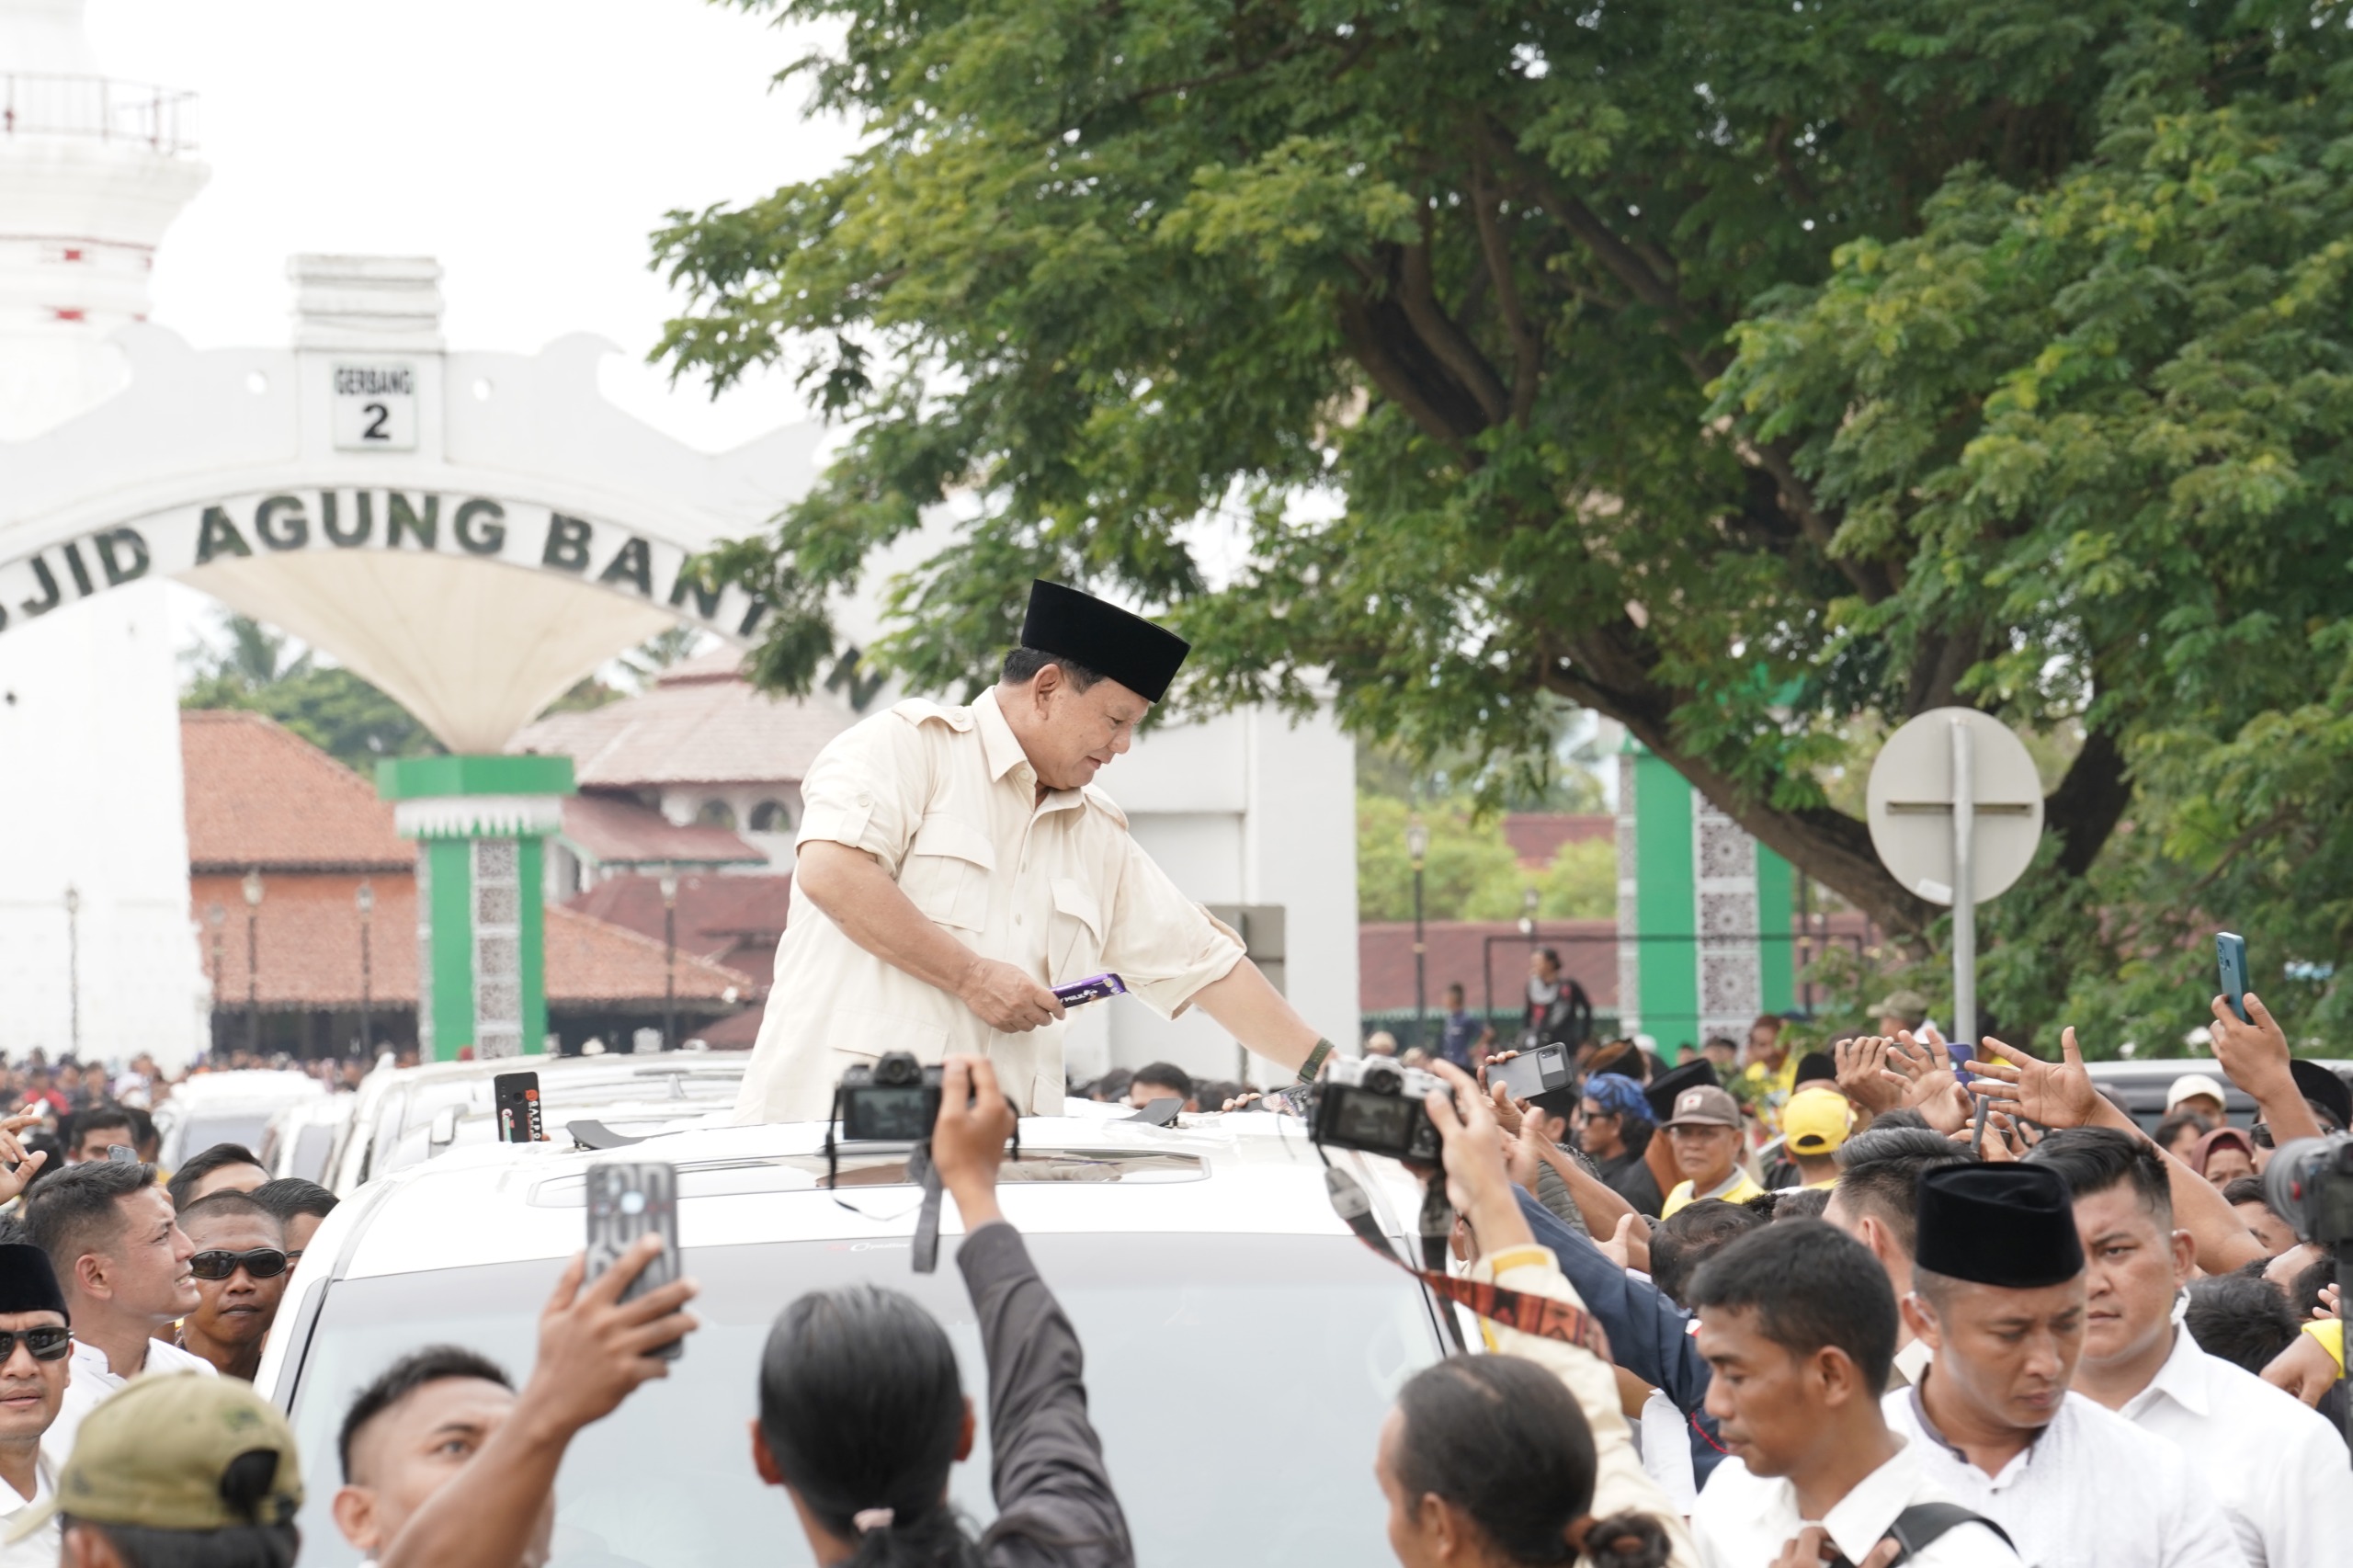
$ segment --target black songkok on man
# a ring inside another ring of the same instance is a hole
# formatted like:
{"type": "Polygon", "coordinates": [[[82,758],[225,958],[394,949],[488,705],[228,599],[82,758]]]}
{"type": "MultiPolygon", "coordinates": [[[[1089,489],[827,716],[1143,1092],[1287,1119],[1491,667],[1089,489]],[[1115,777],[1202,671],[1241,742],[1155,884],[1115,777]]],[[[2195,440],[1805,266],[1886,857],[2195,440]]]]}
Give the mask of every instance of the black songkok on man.
{"type": "Polygon", "coordinates": [[[67,1315],[66,1302],[48,1256],[40,1246],[21,1244],[0,1244],[0,1314],[47,1311],[67,1315]]]}
{"type": "Polygon", "coordinates": [[[1152,703],[1161,701],[1190,649],[1187,642],[1154,623],[1068,586],[1039,579],[1033,583],[1020,639],[1022,648],[1061,656],[1120,683],[1152,703]]]}
{"type": "Polygon", "coordinates": [[[1916,1267],[1949,1278],[2007,1289],[2035,1289],[2063,1283],[2083,1273],[2085,1263],[2070,1191],[2062,1176],[2047,1167],[2034,1165],[1979,1164],[1941,1167],[1923,1173],[1918,1187],[1916,1267]]]}

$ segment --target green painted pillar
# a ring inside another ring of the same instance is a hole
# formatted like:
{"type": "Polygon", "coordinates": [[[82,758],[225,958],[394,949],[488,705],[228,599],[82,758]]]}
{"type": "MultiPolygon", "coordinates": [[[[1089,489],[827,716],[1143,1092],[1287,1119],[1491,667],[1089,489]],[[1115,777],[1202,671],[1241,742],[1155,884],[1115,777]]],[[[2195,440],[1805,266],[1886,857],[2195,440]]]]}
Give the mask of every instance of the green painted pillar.
{"type": "Polygon", "coordinates": [[[1623,1029],[1650,1036],[1670,1063],[1679,1048],[1721,1033],[1740,1041],[1756,1013],[1786,1011],[1793,1002],[1792,872],[1787,861],[1759,845],[1667,765],[1630,738],[1619,756],[1619,992],[1623,1029]]]}
{"type": "Polygon", "coordinates": [[[424,1060],[454,1060],[469,1050],[479,1059],[543,1052],[547,1032],[542,879],[544,839],[561,826],[562,798],[575,790],[571,758],[561,756],[453,756],[386,760],[378,768],[379,795],[394,802],[396,828],[418,843],[419,1051],[424,1060]]]}

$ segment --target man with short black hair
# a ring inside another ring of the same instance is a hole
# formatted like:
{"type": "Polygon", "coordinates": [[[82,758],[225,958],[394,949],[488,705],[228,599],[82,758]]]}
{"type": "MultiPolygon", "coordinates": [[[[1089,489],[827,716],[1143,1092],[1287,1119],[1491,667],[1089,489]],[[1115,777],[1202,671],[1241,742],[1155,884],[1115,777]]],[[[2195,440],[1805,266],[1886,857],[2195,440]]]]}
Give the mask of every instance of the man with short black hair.
{"type": "Polygon", "coordinates": [[[1557,949],[1547,947],[1530,955],[1519,1048],[1526,1050],[1551,1043],[1563,1043],[1574,1049],[1583,1045],[1592,1037],[1593,1007],[1589,995],[1575,979],[1565,974],[1557,949]]]}
{"type": "Polygon", "coordinates": [[[188,1159],[170,1179],[167,1191],[175,1209],[181,1209],[214,1192],[228,1189],[249,1193],[267,1184],[270,1176],[256,1155],[241,1144],[224,1142],[210,1146],[188,1159]]]}
{"type": "MultiPolygon", "coordinates": [[[[1875,1126],[1841,1145],[1835,1157],[1841,1173],[1822,1216],[1862,1244],[1880,1263],[1899,1302],[1912,1290],[1916,1227],[1916,1196],[1920,1178],[1927,1170],[1968,1163],[1967,1155],[1942,1136],[1924,1128],[1875,1126]]],[[[1910,1386],[1923,1373],[1930,1355],[1900,1317],[1898,1346],[1891,1372],[1890,1388],[1910,1386]]]]}
{"type": "Polygon", "coordinates": [[[2267,1257],[2276,1257],[2295,1246],[2298,1241],[2292,1227],[2270,1208],[2264,1184],[2260,1177],[2244,1177],[2232,1181],[2222,1188],[2223,1199],[2245,1221],[2249,1231],[2263,1247],[2267,1257]]]}
{"type": "Polygon", "coordinates": [[[2240,1568],[2245,1561],[2214,1494],[2177,1448],[2069,1389],[2086,1335],[2085,1258],[2066,1184],[2047,1165],[1969,1164],[1929,1170],[1920,1178],[1912,1292],[1901,1302],[1904,1316],[1934,1356],[1920,1382],[1883,1396],[1888,1425],[1917,1446],[1926,1473],[1964,1506],[1999,1523],[2029,1563],[2125,1568],[2240,1568]]]}
{"type": "Polygon", "coordinates": [[[128,1111],[119,1106],[103,1104],[75,1114],[73,1119],[73,1140],[66,1150],[68,1164],[108,1159],[108,1148],[112,1145],[134,1146],[133,1121],[128,1111]]]}
{"type": "Polygon", "coordinates": [[[251,1381],[256,1374],[265,1342],[286,1288],[288,1265],[281,1223],[270,1210],[244,1193],[223,1189],[191,1203],[179,1212],[179,1224],[196,1249],[189,1261],[199,1302],[182,1321],[177,1344],[210,1363],[221,1374],[251,1381]]]}
{"type": "Polygon", "coordinates": [[[1768,1568],[1802,1544],[1861,1563],[1901,1522],[1916,1548],[1905,1561],[1918,1568],[2015,1568],[2018,1556],[1985,1522],[1955,1520],[1924,1543],[1929,1516],[1908,1511],[1955,1501],[1924,1475],[1917,1452],[1888,1428],[1880,1403],[1895,1347],[1899,1312],[1884,1272],[1860,1243],[1818,1220],[1777,1223],[1732,1242],[1699,1269],[1688,1292],[1699,1313],[1697,1340],[1713,1372],[1706,1404],[1732,1457],[1715,1469],[1698,1500],[1691,1525],[1708,1568],[1768,1568]]]}
{"type": "Polygon", "coordinates": [[[513,1568],[543,1561],[554,1515],[553,1483],[568,1446],[583,1428],[610,1414],[642,1382],[668,1377],[671,1363],[653,1352],[699,1326],[682,1309],[698,1289],[690,1278],[675,1280],[624,1301],[620,1298],[661,1250],[647,1235],[594,1280],[585,1278],[585,1255],[575,1254],[539,1320],[538,1360],[519,1394],[493,1363],[445,1346],[401,1360],[361,1392],[347,1412],[338,1438],[347,1482],[333,1502],[335,1522],[347,1540],[382,1568],[513,1568]]]}
{"type": "Polygon", "coordinates": [[[321,1221],[339,1205],[339,1199],[328,1188],[301,1177],[283,1177],[270,1181],[251,1193],[254,1199],[271,1210],[280,1221],[284,1248],[291,1266],[298,1264],[321,1221]]]}
{"type": "Polygon", "coordinates": [[[2189,1286],[2182,1324],[2202,1350],[2257,1376],[2299,1337],[2299,1323],[2278,1290],[2258,1276],[2237,1274],[2197,1280],[2189,1286]]]}
{"type": "Polygon", "coordinates": [[[1195,1086],[1191,1075],[1176,1065],[1158,1061],[1137,1069],[1127,1091],[1127,1104],[1137,1108],[1142,1108],[1157,1099],[1176,1097],[1183,1110],[1191,1111],[1201,1108],[1195,1098],[1195,1086]]]}
{"type": "Polygon", "coordinates": [[[2075,1218],[2087,1263],[2087,1324],[2073,1387],[2195,1457],[2223,1506],[2249,1563],[2261,1568],[2315,1562],[2353,1542],[2353,1478],[2342,1442],[2320,1415],[2262,1379],[2203,1352],[2192,1335],[2175,1325],[2173,1308],[2192,1269],[2194,1248],[2188,1232],[2175,1229],[2167,1168],[2152,1143],[2109,1128],[2081,1128],[2051,1132],[2029,1154],[2029,1164],[2056,1172],[2073,1195],[2075,1218]]]}
{"type": "Polygon", "coordinates": [[[189,1263],[194,1251],[151,1166],[101,1160],[66,1167],[41,1183],[28,1199],[27,1220],[36,1243],[48,1255],[65,1298],[74,1333],[71,1375],[59,1415],[45,1435],[44,1450],[55,1465],[63,1466],[82,1421],[107,1398],[143,1373],[189,1370],[211,1377],[216,1369],[201,1358],[153,1336],[199,1304],[189,1263]]]}

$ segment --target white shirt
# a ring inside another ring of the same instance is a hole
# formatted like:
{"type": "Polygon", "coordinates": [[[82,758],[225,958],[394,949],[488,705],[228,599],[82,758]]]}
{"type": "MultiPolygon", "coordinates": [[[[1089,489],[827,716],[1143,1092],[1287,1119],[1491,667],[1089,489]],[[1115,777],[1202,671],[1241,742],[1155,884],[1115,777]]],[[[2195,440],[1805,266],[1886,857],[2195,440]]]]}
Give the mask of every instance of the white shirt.
{"type": "MultiPolygon", "coordinates": [[[[79,1426],[91,1411],[131,1380],[112,1371],[106,1351],[77,1338],[71,1358],[71,1375],[56,1417],[40,1440],[43,1456],[52,1467],[62,1470],[70,1455],[79,1426]]],[[[170,1343],[151,1339],[139,1376],[192,1370],[217,1376],[217,1369],[209,1362],[170,1343]]]]}
{"type": "MultiPolygon", "coordinates": [[[[1038,778],[990,688],[965,709],[911,699],[860,722],[825,745],[801,785],[805,807],[796,843],[834,842],[869,852],[923,915],[983,956],[1011,964],[1049,987],[1113,971],[1135,999],[1168,1018],[1182,1013],[1199,990],[1229,973],[1245,955],[1240,939],[1181,892],[1130,835],[1124,813],[1097,787],[1037,795],[1038,778]]],[[[735,1108],[738,1124],[825,1119],[843,1069],[901,1050],[932,1064],[951,1051],[989,1056],[1007,1098],[1025,1112],[1063,1114],[1064,1020],[1019,1034],[997,1034],[959,998],[865,951],[809,900],[796,881],[762,1026],[735,1108]]]]}
{"type": "MultiPolygon", "coordinates": [[[[1691,1517],[1692,1529],[1707,1568],[1768,1568],[1807,1523],[1821,1523],[1838,1552],[1859,1564],[1884,1537],[1901,1511],[1915,1504],[1958,1501],[1924,1474],[1915,1443],[1906,1441],[1896,1454],[1857,1483],[1817,1521],[1802,1516],[1793,1484],[1785,1478],[1756,1477],[1737,1456],[1725,1459],[1715,1467],[1691,1517]]],[[[1905,1562],[1918,1568],[2018,1568],[2020,1557],[1993,1531],[1974,1524],[1955,1526],[1905,1562]]]]}
{"type": "Polygon", "coordinates": [[[54,1468],[45,1452],[36,1460],[36,1489],[29,1498],[17,1492],[12,1484],[0,1479],[0,1568],[56,1568],[61,1559],[61,1528],[54,1514],[23,1540],[9,1545],[6,1539],[19,1514],[44,1502],[54,1494],[54,1468]]]}
{"type": "Polygon", "coordinates": [[[1685,1517],[1691,1515],[1698,1494],[1689,1438],[1689,1419],[1658,1390],[1652,1389],[1642,1408],[1635,1435],[1643,1468],[1685,1517]]]}
{"type": "Polygon", "coordinates": [[[1925,1415],[1919,1385],[1886,1394],[1881,1404],[1891,1428],[1914,1440],[1922,1471],[1962,1506],[1995,1520],[2009,1535],[2022,1560],[2035,1568],[2242,1568],[2244,1559],[2213,1493],[2177,1449],[2077,1393],[2068,1392],[2051,1424],[1995,1475],[1990,1476],[1945,1442],[1925,1415]]]}
{"type": "Polygon", "coordinates": [[[2250,1372],[2201,1351],[2187,1328],[2177,1324],[2172,1351],[2150,1384],[2123,1406],[2120,1414],[2143,1429],[2167,1438],[2189,1457],[2211,1484],[2252,1568],[2296,1568],[2337,1558],[2353,1547],[2353,1471],[2345,1443],[2324,1416],[2250,1372]]]}

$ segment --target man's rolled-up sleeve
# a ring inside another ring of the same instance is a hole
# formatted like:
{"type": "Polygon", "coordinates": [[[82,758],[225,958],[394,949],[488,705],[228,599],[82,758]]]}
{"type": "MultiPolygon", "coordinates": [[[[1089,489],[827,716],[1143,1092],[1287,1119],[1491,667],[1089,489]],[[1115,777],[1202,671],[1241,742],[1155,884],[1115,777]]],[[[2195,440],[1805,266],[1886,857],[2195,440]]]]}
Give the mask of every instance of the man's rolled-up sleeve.
{"type": "Polygon", "coordinates": [[[802,818],[795,840],[796,848],[814,841],[837,843],[870,853],[894,880],[902,858],[919,824],[929,776],[926,746],[918,726],[892,712],[863,721],[825,745],[801,783],[802,818]]]}
{"type": "Polygon", "coordinates": [[[1202,988],[1226,976],[1245,955],[1240,937],[1181,892],[1143,849],[1130,838],[1103,944],[1104,968],[1120,976],[1130,991],[1166,1018],[1180,1015],[1202,988]]]}

